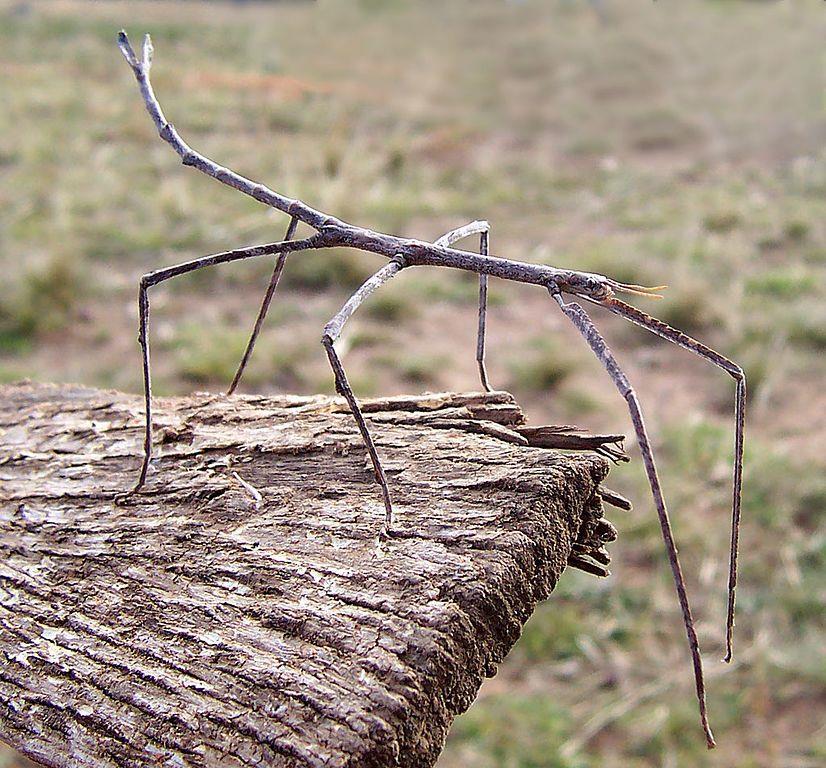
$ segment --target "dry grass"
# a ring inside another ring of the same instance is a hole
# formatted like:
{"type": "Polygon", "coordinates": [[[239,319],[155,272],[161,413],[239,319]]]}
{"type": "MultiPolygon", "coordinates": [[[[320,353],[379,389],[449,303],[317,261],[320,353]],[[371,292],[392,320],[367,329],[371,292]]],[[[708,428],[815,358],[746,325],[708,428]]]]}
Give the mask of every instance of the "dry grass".
{"type": "MultiPolygon", "coordinates": [[[[157,54],[155,85],[182,135],[219,160],[360,224],[429,239],[474,217],[491,219],[493,253],[606,272],[623,281],[670,283],[667,300],[650,307],[743,361],[752,377],[738,663],[720,666],[732,388],[722,375],[612,318],[599,317],[636,382],[652,425],[711,674],[711,709],[721,749],[706,755],[694,712],[690,672],[659,535],[638,462],[614,472],[612,483],[637,501],[634,513],[613,515],[621,531],[613,577],[605,582],[568,572],[553,599],[539,608],[511,657],[455,728],[439,766],[538,768],[605,766],[817,766],[824,761],[822,635],[824,541],[815,517],[824,507],[826,225],[821,3],[610,3],[602,24],[587,3],[531,0],[521,3],[462,0],[437,6],[374,1],[357,3],[263,4],[96,2],[0,2],[0,70],[9,78],[0,115],[0,381],[26,376],[140,389],[136,331],[136,279],[144,271],[233,246],[278,238],[287,223],[254,203],[180,167],[153,134],[113,40],[117,28],[153,32],[157,54]]],[[[405,273],[344,334],[352,380],[362,394],[436,387],[474,387],[475,280],[424,271],[405,273]]],[[[620,400],[574,333],[539,290],[493,284],[489,356],[492,382],[512,386],[535,419],[628,431],[620,400]]],[[[158,392],[226,386],[271,267],[263,262],[200,274],[159,289],[154,306],[158,392]],[[218,349],[204,343],[204,328],[220,331],[218,349]]],[[[376,266],[372,258],[343,252],[293,259],[246,383],[247,390],[332,390],[319,333],[351,287],[376,266]]]]}

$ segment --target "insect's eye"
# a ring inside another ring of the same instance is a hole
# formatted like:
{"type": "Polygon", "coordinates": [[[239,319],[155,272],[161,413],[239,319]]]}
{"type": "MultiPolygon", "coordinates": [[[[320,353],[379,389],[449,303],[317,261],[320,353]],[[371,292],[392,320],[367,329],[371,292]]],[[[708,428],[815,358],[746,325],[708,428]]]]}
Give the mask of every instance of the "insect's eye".
{"type": "Polygon", "coordinates": [[[604,299],[610,296],[612,292],[610,288],[603,279],[589,275],[585,280],[585,292],[592,298],[598,300],[604,299]]]}

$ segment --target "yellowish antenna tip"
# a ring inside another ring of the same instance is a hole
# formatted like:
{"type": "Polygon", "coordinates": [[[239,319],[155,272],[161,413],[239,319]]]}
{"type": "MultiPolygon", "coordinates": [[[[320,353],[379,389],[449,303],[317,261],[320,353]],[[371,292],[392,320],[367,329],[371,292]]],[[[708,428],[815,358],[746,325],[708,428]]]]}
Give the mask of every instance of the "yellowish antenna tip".
{"type": "Polygon", "coordinates": [[[668,285],[655,286],[651,287],[634,284],[628,284],[616,283],[615,287],[618,291],[654,299],[661,299],[664,297],[656,292],[667,289],[668,285]]]}

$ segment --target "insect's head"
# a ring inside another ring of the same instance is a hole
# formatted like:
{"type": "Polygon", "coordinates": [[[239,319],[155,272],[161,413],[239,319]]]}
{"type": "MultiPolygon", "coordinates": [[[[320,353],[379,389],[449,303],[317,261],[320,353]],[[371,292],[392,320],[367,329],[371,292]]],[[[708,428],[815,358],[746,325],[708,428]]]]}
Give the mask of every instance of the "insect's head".
{"type": "Polygon", "coordinates": [[[624,284],[599,274],[573,271],[565,274],[564,279],[557,281],[559,289],[564,292],[580,296],[598,303],[605,302],[611,299],[615,292],[629,293],[657,299],[662,298],[657,292],[666,288],[667,286],[648,287],[634,284],[624,284]]]}
{"type": "Polygon", "coordinates": [[[559,287],[565,292],[584,297],[599,302],[609,298],[614,294],[609,280],[603,276],[597,274],[571,271],[559,287]]]}

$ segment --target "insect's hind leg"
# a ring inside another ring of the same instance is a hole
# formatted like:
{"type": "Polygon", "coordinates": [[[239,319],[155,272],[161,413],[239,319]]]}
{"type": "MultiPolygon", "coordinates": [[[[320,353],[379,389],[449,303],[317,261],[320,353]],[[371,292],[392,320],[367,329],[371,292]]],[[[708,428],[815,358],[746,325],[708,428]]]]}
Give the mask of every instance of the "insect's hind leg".
{"type": "MultiPolygon", "coordinates": [[[[285,251],[277,256],[271,278],[265,294],[249,340],[232,381],[227,391],[227,395],[232,395],[237,388],[253,350],[262,326],[268,312],[272,299],[276,290],[289,253],[289,251],[285,251]]],[[[285,241],[292,240],[298,224],[298,220],[294,216],[290,222],[284,238],[285,241]]]]}
{"type": "Polygon", "coordinates": [[[141,347],[144,391],[145,424],[144,429],[143,459],[138,480],[130,492],[135,493],[144,485],[150,464],[152,451],[152,407],[151,376],[148,332],[149,304],[147,275],[143,275],[140,282],[138,303],[139,307],[139,332],[138,341],[141,347]]]}
{"type": "Polygon", "coordinates": [[[557,286],[549,286],[549,291],[562,310],[579,331],[609,374],[616,387],[625,400],[631,417],[658,515],[662,534],[666,547],[680,605],[693,663],[696,690],[702,724],[708,747],[712,749],[715,745],[708,718],[703,670],[698,641],[671,525],[639,401],[628,379],[599,331],[583,308],[578,303],[565,303],[557,286]]]}
{"type": "Polygon", "coordinates": [[[397,274],[404,266],[403,261],[393,260],[365,281],[362,285],[335,316],[327,323],[321,340],[327,354],[335,379],[336,391],[346,399],[360,432],[372,464],[376,480],[380,484],[385,511],[384,533],[392,534],[393,515],[392,502],[386,476],[379,455],[356,397],[347,379],[345,371],[334,346],[345,324],[359,306],[377,289],[397,274]]]}
{"type": "MultiPolygon", "coordinates": [[[[488,291],[488,274],[479,274],[479,295],[476,358],[480,379],[483,389],[487,392],[492,392],[485,363],[486,320],[488,291]]],[[[480,234],[480,255],[487,256],[489,252],[489,236],[490,226],[487,221],[473,221],[466,225],[446,233],[433,243],[438,246],[449,246],[461,239],[474,234],[480,234]]]]}
{"type": "Polygon", "coordinates": [[[152,457],[152,407],[151,374],[149,339],[149,317],[150,313],[149,288],[177,276],[218,264],[282,252],[286,250],[301,250],[312,247],[316,242],[315,237],[299,241],[285,241],[229,251],[203,257],[174,266],[148,273],[141,278],[138,297],[139,311],[139,333],[138,340],[141,347],[144,390],[144,404],[145,408],[143,458],[138,480],[129,493],[137,493],[145,483],[152,457]]]}

